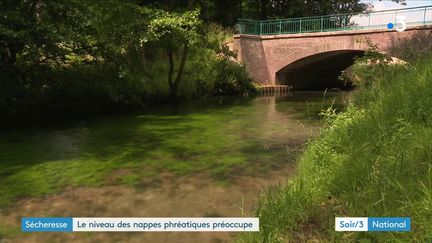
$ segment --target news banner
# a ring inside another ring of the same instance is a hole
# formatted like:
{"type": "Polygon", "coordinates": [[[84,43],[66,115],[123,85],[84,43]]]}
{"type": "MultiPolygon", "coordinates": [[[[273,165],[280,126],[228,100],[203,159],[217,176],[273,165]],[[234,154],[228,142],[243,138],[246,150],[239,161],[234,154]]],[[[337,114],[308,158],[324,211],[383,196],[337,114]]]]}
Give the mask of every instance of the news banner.
{"type": "MultiPolygon", "coordinates": [[[[231,218],[71,218],[28,218],[24,217],[21,221],[21,227],[23,232],[165,232],[173,231],[194,232],[246,232],[259,231],[259,218],[249,218],[245,217],[231,218]]],[[[367,217],[337,217],[335,220],[335,231],[382,231],[409,232],[411,229],[411,219],[406,217],[401,218],[367,217]]]]}
{"type": "Polygon", "coordinates": [[[240,218],[22,218],[21,227],[23,232],[112,232],[166,232],[170,231],[205,232],[215,231],[232,232],[236,232],[259,231],[259,218],[250,218],[242,217],[240,218]]]}

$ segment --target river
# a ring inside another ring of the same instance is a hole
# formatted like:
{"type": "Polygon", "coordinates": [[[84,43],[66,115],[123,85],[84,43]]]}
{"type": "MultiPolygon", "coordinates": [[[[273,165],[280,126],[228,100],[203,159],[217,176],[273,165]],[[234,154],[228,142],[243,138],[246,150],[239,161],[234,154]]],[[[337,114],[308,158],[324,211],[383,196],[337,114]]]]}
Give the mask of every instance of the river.
{"type": "Polygon", "coordinates": [[[56,233],[23,235],[19,233],[20,216],[122,217],[177,216],[192,217],[215,216],[233,217],[246,215],[252,216],[263,188],[281,183],[295,173],[295,163],[306,141],[316,134],[322,123],[318,115],[319,111],[331,105],[340,107],[345,100],[340,93],[298,92],[285,95],[249,98],[217,98],[203,101],[187,102],[177,105],[164,105],[148,107],[143,111],[76,121],[44,127],[4,132],[0,140],[0,229],[0,237],[33,242],[74,240],[79,242],[96,241],[139,241],[166,242],[170,241],[183,242],[222,242],[230,239],[231,234],[225,233],[168,234],[111,234],[105,233],[91,234],[88,239],[82,235],[56,233]]]}

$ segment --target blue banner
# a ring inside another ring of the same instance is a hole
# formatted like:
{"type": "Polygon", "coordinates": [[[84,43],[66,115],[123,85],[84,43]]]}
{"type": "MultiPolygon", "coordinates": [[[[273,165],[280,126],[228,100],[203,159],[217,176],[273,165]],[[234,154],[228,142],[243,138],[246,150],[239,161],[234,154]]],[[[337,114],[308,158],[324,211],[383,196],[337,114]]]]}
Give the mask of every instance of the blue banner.
{"type": "Polygon", "coordinates": [[[389,218],[380,217],[376,218],[368,218],[368,231],[386,231],[405,232],[409,232],[411,229],[411,222],[410,218],[407,217],[403,218],[389,218]]]}
{"type": "Polygon", "coordinates": [[[72,232],[73,230],[73,219],[71,218],[22,218],[21,223],[21,228],[23,232],[72,232]]]}

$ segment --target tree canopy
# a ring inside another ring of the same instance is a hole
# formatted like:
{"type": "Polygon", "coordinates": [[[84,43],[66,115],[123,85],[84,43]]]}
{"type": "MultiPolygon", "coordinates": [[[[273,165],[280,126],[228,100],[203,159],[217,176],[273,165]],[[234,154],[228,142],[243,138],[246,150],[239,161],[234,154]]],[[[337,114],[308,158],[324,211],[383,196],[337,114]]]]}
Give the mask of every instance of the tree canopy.
{"type": "MultiPolygon", "coordinates": [[[[355,13],[369,10],[373,7],[359,0],[180,0],[176,1],[164,0],[141,0],[139,3],[144,6],[150,6],[172,11],[183,11],[187,9],[192,9],[199,8],[203,20],[207,22],[215,22],[227,26],[231,26],[235,24],[238,18],[263,19],[269,19],[312,16],[323,15],[349,13],[355,13]]],[[[391,0],[402,5],[406,0],[391,0]]]]}
{"type": "Polygon", "coordinates": [[[164,11],[155,11],[148,25],[148,32],[144,39],[144,42],[155,42],[166,50],[168,58],[169,69],[168,74],[168,80],[171,96],[173,97],[177,96],[178,87],[182,79],[186,61],[190,46],[199,43],[203,38],[202,32],[203,34],[202,24],[199,18],[199,11],[187,11],[182,14],[172,13],[164,11]],[[175,52],[181,52],[180,63],[178,66],[178,70],[175,70],[175,52]]]}

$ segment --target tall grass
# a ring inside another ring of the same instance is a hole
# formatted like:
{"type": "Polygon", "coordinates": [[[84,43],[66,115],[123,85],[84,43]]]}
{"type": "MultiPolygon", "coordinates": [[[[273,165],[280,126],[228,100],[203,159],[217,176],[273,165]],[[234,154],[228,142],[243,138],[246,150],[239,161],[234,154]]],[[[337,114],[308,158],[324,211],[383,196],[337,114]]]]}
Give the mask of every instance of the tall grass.
{"type": "Polygon", "coordinates": [[[286,184],[278,188],[270,189],[262,195],[257,213],[260,219],[260,232],[240,235],[238,242],[300,242],[306,240],[341,242],[364,240],[368,242],[424,242],[432,239],[432,77],[432,56],[427,56],[407,67],[397,66],[383,68],[378,71],[373,81],[361,89],[345,112],[337,115],[331,110],[327,111],[327,123],[318,137],[309,143],[298,165],[298,175],[286,184]],[[384,232],[334,232],[334,217],[411,217],[412,228],[410,233],[384,232]]]}

